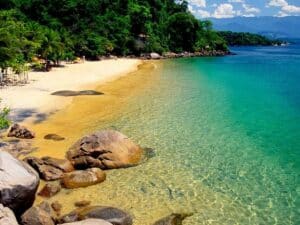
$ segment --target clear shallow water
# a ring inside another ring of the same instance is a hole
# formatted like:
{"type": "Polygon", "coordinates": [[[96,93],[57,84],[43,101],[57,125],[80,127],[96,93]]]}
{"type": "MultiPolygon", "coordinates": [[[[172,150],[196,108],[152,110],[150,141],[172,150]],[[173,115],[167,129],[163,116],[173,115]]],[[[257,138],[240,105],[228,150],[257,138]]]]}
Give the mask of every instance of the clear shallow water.
{"type": "Polygon", "coordinates": [[[151,194],[159,196],[160,188],[170,188],[171,196],[167,205],[172,205],[172,201],[178,201],[195,213],[186,224],[300,224],[300,185],[299,181],[300,167],[300,46],[291,46],[283,48],[259,47],[252,47],[232,49],[239,55],[219,58],[205,58],[183,59],[166,61],[160,69],[160,79],[156,86],[134,100],[126,113],[116,120],[113,125],[145,146],[150,146],[157,150],[157,156],[143,167],[153,171],[152,177],[164,179],[165,187],[160,186],[151,194]],[[182,182],[194,182],[196,186],[182,182]],[[209,195],[206,203],[203,195],[209,195]]]}
{"type": "MultiPolygon", "coordinates": [[[[86,132],[109,127],[113,127],[128,135],[142,146],[153,147],[157,155],[138,167],[109,171],[107,181],[101,184],[71,191],[64,191],[54,198],[64,202],[67,208],[76,200],[89,199],[94,204],[111,205],[123,208],[134,215],[136,225],[149,225],[159,218],[173,212],[195,213],[185,221],[184,225],[203,224],[273,224],[300,224],[300,177],[300,46],[282,47],[239,48],[232,50],[239,55],[216,58],[196,58],[169,60],[157,64],[157,70],[143,76],[155,76],[155,82],[131,99],[126,107],[121,110],[119,115],[105,122],[103,120],[86,122],[86,132]]],[[[79,118],[76,123],[82,123],[79,118]]]]}

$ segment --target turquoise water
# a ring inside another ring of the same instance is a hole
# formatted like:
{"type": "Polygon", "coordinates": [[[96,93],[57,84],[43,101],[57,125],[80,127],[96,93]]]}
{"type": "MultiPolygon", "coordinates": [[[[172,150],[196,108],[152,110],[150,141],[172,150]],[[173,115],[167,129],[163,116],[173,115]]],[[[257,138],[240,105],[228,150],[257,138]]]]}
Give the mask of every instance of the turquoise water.
{"type": "MultiPolygon", "coordinates": [[[[248,47],[231,49],[239,55],[216,58],[204,58],[182,59],[165,61],[158,69],[160,74],[159,81],[156,85],[134,100],[126,113],[116,120],[113,125],[145,146],[150,146],[156,150],[157,154],[144,168],[156,172],[151,177],[159,177],[164,180],[166,186],[175,186],[174,190],[170,189],[170,202],[166,203],[172,205],[172,198],[177,198],[195,214],[187,220],[187,224],[300,224],[300,154],[300,46],[294,45],[286,47],[248,47]],[[205,201],[201,195],[200,190],[181,180],[183,176],[190,177],[189,181],[202,186],[212,197],[207,197],[207,202],[198,206],[206,205],[204,209],[198,208],[197,201],[205,201]],[[193,203],[193,197],[197,198],[200,194],[200,199],[193,203]],[[175,189],[177,179],[179,188],[175,189]]],[[[152,189],[153,195],[165,187],[160,186],[152,189]]]]}
{"type": "Polygon", "coordinates": [[[211,58],[193,58],[168,60],[158,63],[155,71],[144,76],[155,76],[156,82],[148,87],[131,100],[128,105],[117,118],[105,124],[96,121],[90,130],[112,127],[119,130],[129,136],[141,145],[155,149],[156,155],[140,166],[108,172],[108,180],[102,184],[76,190],[66,196],[66,201],[73,196],[92,200],[93,204],[115,205],[129,211],[134,215],[136,225],[149,225],[159,218],[173,212],[193,213],[193,215],[185,220],[184,225],[203,224],[250,224],[283,225],[287,224],[300,225],[300,159],[299,155],[300,147],[300,45],[293,45],[286,47],[252,47],[231,49],[238,54],[234,56],[211,58]]]}

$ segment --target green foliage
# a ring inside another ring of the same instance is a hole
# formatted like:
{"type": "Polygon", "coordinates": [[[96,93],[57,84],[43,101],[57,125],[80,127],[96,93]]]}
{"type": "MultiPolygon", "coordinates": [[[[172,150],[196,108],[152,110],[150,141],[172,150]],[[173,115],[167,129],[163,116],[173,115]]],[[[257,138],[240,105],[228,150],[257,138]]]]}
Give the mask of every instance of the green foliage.
{"type": "MultiPolygon", "coordinates": [[[[10,123],[10,120],[8,119],[8,115],[10,111],[9,108],[5,107],[6,108],[0,109],[0,129],[4,129],[9,127],[10,123]]],[[[0,101],[1,103],[1,98],[0,101]]]]}
{"type": "Polygon", "coordinates": [[[267,37],[257,34],[248,33],[240,32],[223,31],[217,33],[225,40],[228,45],[235,46],[247,46],[260,45],[265,46],[277,44],[281,44],[282,43],[281,41],[268,39],[267,37]]]}
{"type": "Polygon", "coordinates": [[[106,0],[53,0],[49,1],[39,0],[0,0],[0,67],[5,68],[17,64],[23,64],[29,61],[34,57],[42,58],[57,63],[61,60],[74,58],[76,56],[86,56],[86,58],[95,59],[99,56],[110,54],[123,55],[133,54],[138,55],[149,52],[155,52],[162,53],[168,51],[178,52],[183,51],[199,51],[205,49],[212,50],[217,49],[221,50],[226,49],[226,45],[222,38],[211,29],[212,25],[209,21],[198,21],[188,10],[187,0],[116,0],[112,1],[106,0]]]}

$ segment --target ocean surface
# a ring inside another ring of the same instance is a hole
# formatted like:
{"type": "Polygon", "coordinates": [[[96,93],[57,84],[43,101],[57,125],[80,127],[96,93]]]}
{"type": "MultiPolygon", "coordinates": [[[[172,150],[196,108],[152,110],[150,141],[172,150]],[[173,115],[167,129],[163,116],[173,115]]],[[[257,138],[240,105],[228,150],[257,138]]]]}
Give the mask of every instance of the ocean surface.
{"type": "Polygon", "coordinates": [[[154,63],[156,69],[142,76],[153,76],[154,82],[135,95],[120,111],[116,117],[107,121],[92,121],[84,126],[91,126],[86,130],[91,132],[97,129],[114,128],[124,133],[144,147],[149,147],[155,149],[155,154],[151,154],[149,160],[137,167],[109,171],[107,180],[101,184],[60,194],[56,198],[68,205],[75,201],[84,199],[91,200],[92,204],[111,205],[125,209],[134,215],[136,225],[150,225],[156,220],[171,213],[187,213],[192,215],[184,221],[184,225],[232,225],[236,224],[247,225],[262,224],[271,225],[300,225],[300,49],[300,45],[294,44],[286,47],[253,47],[231,48],[237,55],[222,57],[175,59],[154,63]]]}
{"type": "Polygon", "coordinates": [[[180,211],[193,212],[193,216],[187,219],[185,224],[293,224],[300,225],[300,63],[300,45],[293,44],[285,47],[242,47],[230,49],[238,55],[218,58],[190,58],[164,61],[158,69],[160,74],[159,79],[155,86],[136,98],[126,112],[112,124],[116,127],[143,145],[156,149],[156,156],[143,166],[143,173],[134,178],[128,178],[137,192],[144,192],[144,197],[139,197],[144,204],[141,210],[154,207],[158,210],[168,206],[174,212],[180,211]]]}

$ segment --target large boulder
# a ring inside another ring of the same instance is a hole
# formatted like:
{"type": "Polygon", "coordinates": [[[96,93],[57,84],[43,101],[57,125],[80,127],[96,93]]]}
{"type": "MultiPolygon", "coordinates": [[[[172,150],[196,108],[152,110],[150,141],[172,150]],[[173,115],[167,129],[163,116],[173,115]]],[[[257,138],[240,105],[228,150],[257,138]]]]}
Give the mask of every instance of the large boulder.
{"type": "Polygon", "coordinates": [[[191,216],[191,214],[182,214],[174,213],[161,219],[155,222],[153,225],[181,225],[183,224],[183,220],[187,217],[191,216]]]}
{"type": "Polygon", "coordinates": [[[25,212],[21,217],[21,221],[22,225],[55,225],[54,221],[51,214],[51,209],[48,203],[43,203],[38,206],[36,206],[32,207],[25,212]]]}
{"type": "Polygon", "coordinates": [[[60,224],[61,225],[112,225],[112,224],[104,220],[100,219],[88,219],[84,220],[75,222],[60,224]]]}
{"type": "Polygon", "coordinates": [[[39,183],[39,179],[38,175],[30,166],[23,162],[18,160],[8,153],[0,150],[0,203],[12,209],[18,215],[23,212],[27,209],[32,206],[39,183]]]}
{"type": "Polygon", "coordinates": [[[15,124],[11,126],[8,132],[8,137],[14,137],[24,139],[31,139],[35,137],[35,136],[34,132],[31,131],[25,127],[18,124],[15,124]]]}
{"type": "Polygon", "coordinates": [[[72,171],[74,172],[64,174],[64,175],[61,181],[63,186],[70,189],[74,188],[85,187],[99,183],[103,182],[106,178],[106,176],[105,172],[98,168],[90,168],[90,169],[79,171],[72,171]]]}
{"type": "Polygon", "coordinates": [[[4,205],[0,204],[0,224],[3,225],[18,225],[18,223],[13,212],[8,208],[3,206],[4,205]]]}
{"type": "Polygon", "coordinates": [[[114,225],[131,225],[133,224],[133,220],[131,216],[126,212],[120,209],[112,207],[98,206],[92,206],[84,208],[83,209],[79,211],[79,218],[82,219],[93,218],[102,219],[109,222],[114,225]]]}
{"type": "Polygon", "coordinates": [[[162,57],[157,53],[153,52],[151,53],[150,54],[150,58],[153,59],[159,59],[162,57]]]}
{"type": "Polygon", "coordinates": [[[49,157],[38,158],[34,157],[28,157],[23,160],[25,161],[33,167],[39,174],[41,178],[47,181],[49,181],[56,180],[62,178],[64,173],[73,171],[74,170],[73,166],[70,161],[69,161],[65,159],[60,159],[49,157]]]}
{"type": "Polygon", "coordinates": [[[139,146],[134,143],[127,137],[121,133],[113,130],[108,130],[106,131],[96,132],[96,133],[86,136],[77,141],[67,152],[66,157],[71,161],[72,161],[75,167],[81,169],[94,167],[98,167],[102,169],[112,169],[128,167],[137,165],[141,161],[143,154],[143,150],[139,146]]]}

